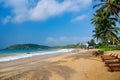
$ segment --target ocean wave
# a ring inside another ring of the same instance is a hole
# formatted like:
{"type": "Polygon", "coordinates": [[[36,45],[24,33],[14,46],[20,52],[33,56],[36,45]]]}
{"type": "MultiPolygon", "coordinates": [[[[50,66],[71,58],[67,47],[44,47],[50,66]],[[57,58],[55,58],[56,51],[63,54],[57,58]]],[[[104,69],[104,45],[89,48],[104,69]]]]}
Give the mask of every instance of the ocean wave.
{"type": "Polygon", "coordinates": [[[63,53],[74,51],[74,49],[59,49],[61,50],[49,51],[36,52],[28,53],[30,54],[26,53],[18,54],[9,56],[3,57],[0,58],[0,62],[10,61],[19,59],[24,58],[31,57],[35,56],[40,55],[52,54],[63,53]]]}

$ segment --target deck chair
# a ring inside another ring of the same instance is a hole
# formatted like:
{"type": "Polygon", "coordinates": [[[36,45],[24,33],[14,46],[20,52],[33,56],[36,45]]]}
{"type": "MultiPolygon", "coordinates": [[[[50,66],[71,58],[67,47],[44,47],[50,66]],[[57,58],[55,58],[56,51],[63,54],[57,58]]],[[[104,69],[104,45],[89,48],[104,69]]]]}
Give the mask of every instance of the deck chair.
{"type": "Polygon", "coordinates": [[[115,71],[120,71],[120,65],[116,65],[112,66],[114,65],[110,66],[111,65],[107,66],[110,68],[108,70],[112,72],[115,71]]]}
{"type": "Polygon", "coordinates": [[[101,58],[105,58],[111,56],[116,56],[114,55],[116,54],[112,53],[108,55],[102,55],[101,58]]]}
{"type": "Polygon", "coordinates": [[[112,56],[101,57],[103,61],[107,60],[111,60],[118,59],[118,54],[113,55],[115,56],[112,55],[112,56]]]}
{"type": "Polygon", "coordinates": [[[100,50],[99,50],[94,53],[92,54],[96,56],[103,55],[104,52],[100,50]]]}
{"type": "Polygon", "coordinates": [[[107,64],[119,64],[120,62],[120,58],[117,59],[104,61],[106,65],[107,64]]]}

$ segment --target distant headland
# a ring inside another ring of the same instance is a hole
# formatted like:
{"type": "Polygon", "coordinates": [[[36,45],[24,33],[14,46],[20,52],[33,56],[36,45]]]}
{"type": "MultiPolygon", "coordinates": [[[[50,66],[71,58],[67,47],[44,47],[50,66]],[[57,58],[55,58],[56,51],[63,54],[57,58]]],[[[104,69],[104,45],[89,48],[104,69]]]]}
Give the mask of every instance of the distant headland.
{"type": "Polygon", "coordinates": [[[4,49],[14,50],[15,49],[22,49],[20,50],[27,49],[47,49],[51,48],[51,47],[43,45],[33,44],[14,44],[16,45],[12,45],[4,49]]]}

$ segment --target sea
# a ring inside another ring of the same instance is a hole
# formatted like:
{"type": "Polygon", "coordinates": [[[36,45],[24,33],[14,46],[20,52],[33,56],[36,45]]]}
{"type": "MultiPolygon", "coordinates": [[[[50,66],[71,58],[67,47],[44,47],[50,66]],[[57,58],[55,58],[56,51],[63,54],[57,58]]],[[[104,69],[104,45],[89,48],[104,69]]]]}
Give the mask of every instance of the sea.
{"type": "Polygon", "coordinates": [[[57,53],[61,54],[59,53],[65,53],[74,51],[76,49],[42,49],[38,50],[0,50],[0,62],[12,61],[15,60],[23,58],[31,57],[41,55],[54,54],[59,54],[57,53]]]}

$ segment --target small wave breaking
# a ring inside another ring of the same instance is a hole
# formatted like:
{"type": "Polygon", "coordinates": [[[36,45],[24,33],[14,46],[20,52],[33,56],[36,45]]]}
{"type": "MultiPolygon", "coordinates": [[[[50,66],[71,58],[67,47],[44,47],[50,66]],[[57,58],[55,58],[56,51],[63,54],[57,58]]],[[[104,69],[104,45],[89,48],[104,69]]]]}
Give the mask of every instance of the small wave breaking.
{"type": "Polygon", "coordinates": [[[75,50],[73,49],[62,49],[53,51],[48,51],[36,52],[32,52],[28,54],[26,53],[19,54],[21,53],[14,55],[12,55],[10,56],[11,55],[3,57],[0,58],[0,62],[10,61],[19,59],[24,58],[31,57],[39,55],[43,55],[52,54],[62,53],[65,53],[70,52],[75,50]]]}

